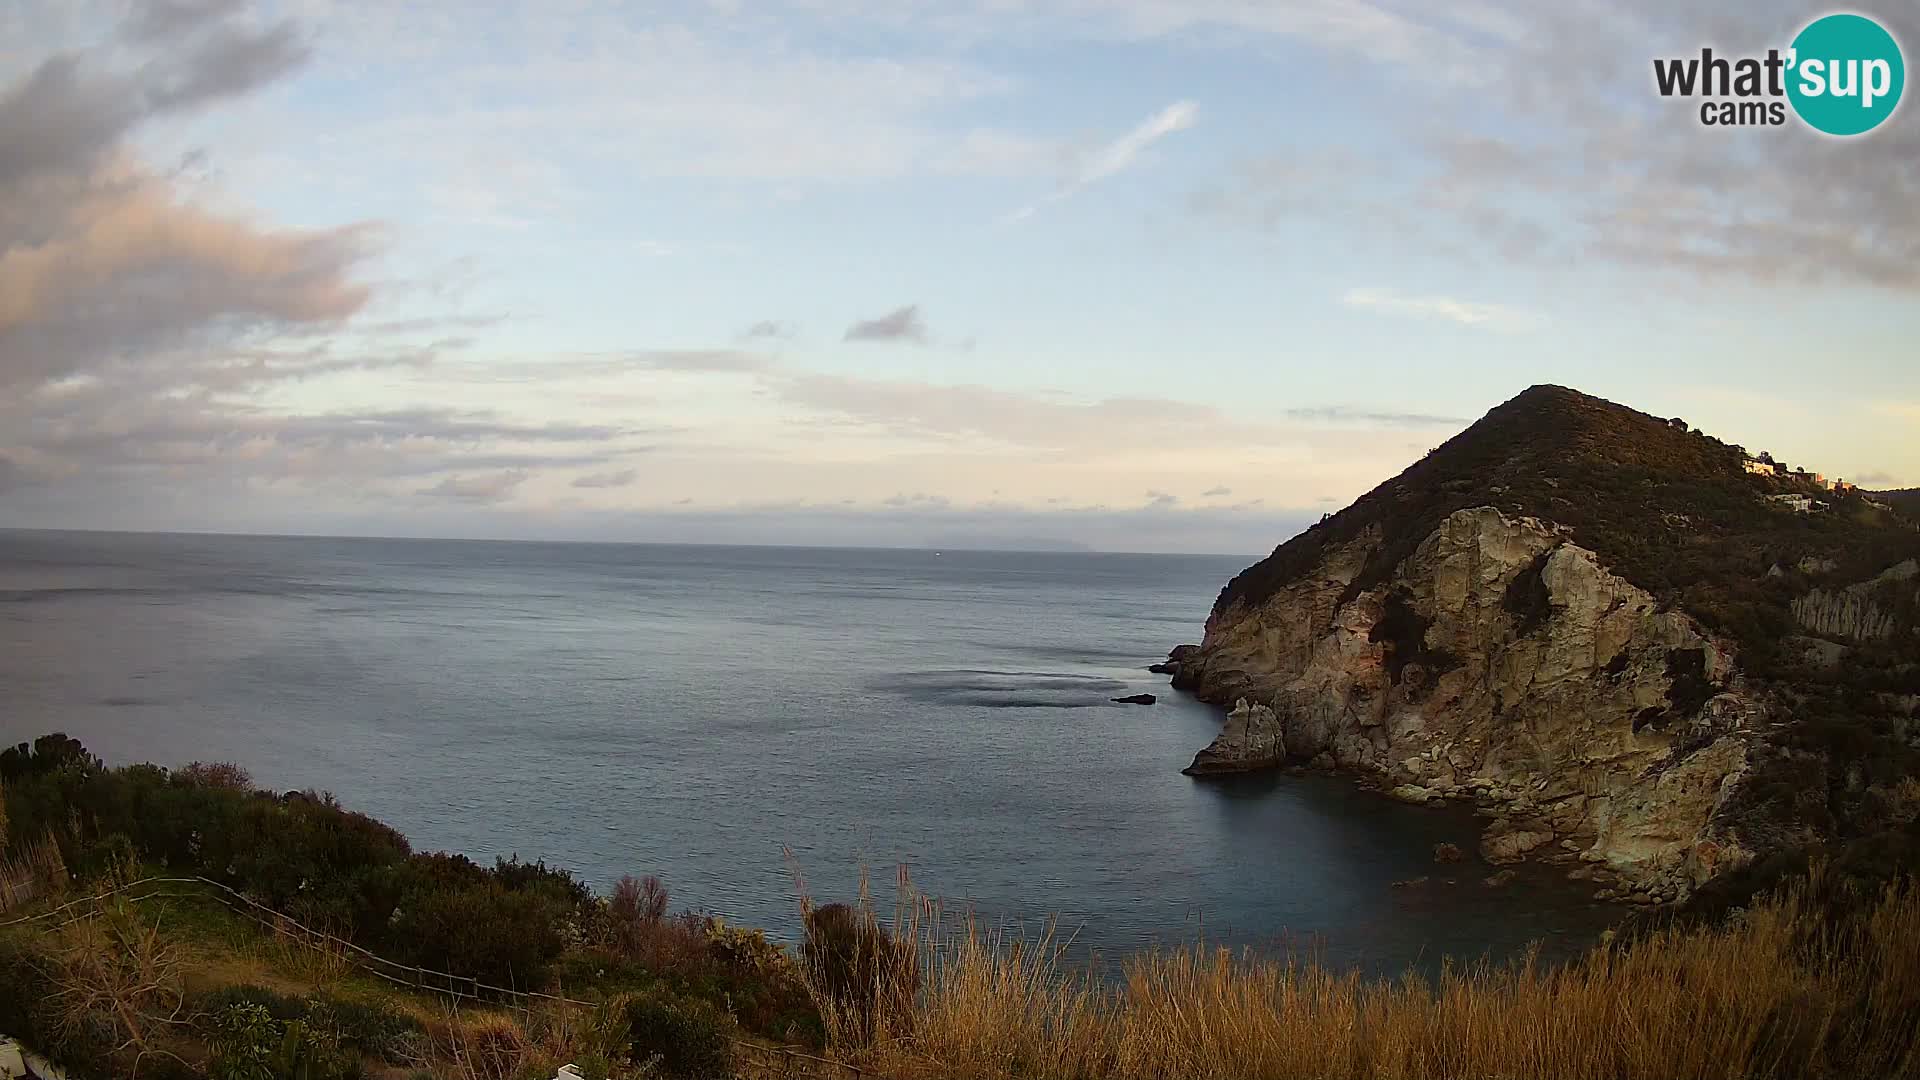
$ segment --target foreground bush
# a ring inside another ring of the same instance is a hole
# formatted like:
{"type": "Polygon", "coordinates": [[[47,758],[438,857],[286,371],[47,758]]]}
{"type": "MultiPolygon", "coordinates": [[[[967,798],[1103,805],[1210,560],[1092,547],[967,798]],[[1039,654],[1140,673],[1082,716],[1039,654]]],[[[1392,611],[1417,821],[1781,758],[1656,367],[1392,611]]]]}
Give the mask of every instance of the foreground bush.
{"type": "Polygon", "coordinates": [[[872,1031],[878,1017],[888,1016],[898,1025],[910,1018],[918,960],[912,933],[893,931],[882,925],[869,906],[835,903],[807,910],[804,919],[805,942],[804,953],[807,979],[824,1014],[833,1013],[832,1023],[844,1030],[872,1031]]]}
{"type": "Polygon", "coordinates": [[[305,1031],[322,1033],[345,1050],[393,1065],[415,1065],[424,1062],[428,1055],[424,1026],[416,1018],[387,1004],[348,998],[322,991],[304,995],[284,993],[256,985],[229,985],[193,996],[188,1003],[204,1035],[217,1045],[221,1031],[221,1017],[258,1014],[282,1025],[301,1023],[305,1031]]]}
{"type": "Polygon", "coordinates": [[[565,928],[591,896],[586,887],[561,869],[504,859],[487,869],[461,856],[415,854],[400,833],[372,818],[344,809],[329,795],[297,791],[279,795],[255,790],[238,766],[194,764],[173,772],[147,764],[109,770],[75,740],[55,734],[0,752],[0,790],[16,855],[27,837],[53,837],[66,864],[92,875],[111,873],[136,860],[160,865],[172,873],[204,876],[242,890],[261,902],[404,963],[441,970],[499,985],[523,987],[541,984],[565,945],[565,928]]]}
{"type": "Polygon", "coordinates": [[[694,1078],[720,1077],[730,1074],[733,1064],[733,1024],[718,1009],[697,1000],[670,1000],[651,995],[640,995],[625,1001],[631,1060],[643,1066],[655,1060],[665,1075],[694,1078]]]}

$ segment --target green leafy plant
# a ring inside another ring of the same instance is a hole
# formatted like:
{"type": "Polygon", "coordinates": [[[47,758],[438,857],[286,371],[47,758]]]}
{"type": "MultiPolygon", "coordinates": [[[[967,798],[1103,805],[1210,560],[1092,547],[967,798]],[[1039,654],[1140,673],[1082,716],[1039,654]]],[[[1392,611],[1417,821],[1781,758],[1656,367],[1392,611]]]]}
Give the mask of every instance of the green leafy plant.
{"type": "Polygon", "coordinates": [[[214,1019],[212,1025],[210,1075],[214,1080],[276,1080],[276,1060],[284,1034],[283,1028],[262,1004],[238,1002],[223,1009],[214,1019]]]}
{"type": "Polygon", "coordinates": [[[732,1020],[708,1003],[687,999],[672,1000],[656,995],[637,995],[624,1001],[632,1060],[642,1063],[655,1061],[664,1075],[701,1078],[727,1075],[733,1067],[734,1053],[731,1037],[734,1027],[732,1020]]]}

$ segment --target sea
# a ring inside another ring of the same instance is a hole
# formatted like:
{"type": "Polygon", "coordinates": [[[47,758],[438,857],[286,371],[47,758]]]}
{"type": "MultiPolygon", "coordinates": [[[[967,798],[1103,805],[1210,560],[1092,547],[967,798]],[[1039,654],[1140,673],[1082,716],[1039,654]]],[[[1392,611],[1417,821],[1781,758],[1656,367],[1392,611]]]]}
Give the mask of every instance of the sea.
{"type": "Polygon", "coordinates": [[[1436,864],[1433,845],[1450,841],[1471,852],[1481,822],[1465,809],[1404,806],[1338,777],[1282,772],[1225,779],[1190,779],[1179,771],[1217,732],[1222,715],[1145,670],[1173,645],[1198,640],[1213,597],[1248,557],[0,531],[0,738],[11,743],[62,730],[114,764],[235,761],[270,789],[318,789],[403,831],[417,849],[546,860],[604,889],[624,874],[660,876],[676,905],[795,938],[802,893],[818,903],[867,895],[891,912],[902,877],[948,915],[1029,939],[1046,935],[1103,964],[1142,949],[1194,943],[1282,951],[1381,976],[1455,962],[1569,955],[1589,945],[1618,912],[1542,867],[1496,888],[1481,863],[1436,864]],[[1153,706],[1111,699],[1154,693],[1153,706]]]}

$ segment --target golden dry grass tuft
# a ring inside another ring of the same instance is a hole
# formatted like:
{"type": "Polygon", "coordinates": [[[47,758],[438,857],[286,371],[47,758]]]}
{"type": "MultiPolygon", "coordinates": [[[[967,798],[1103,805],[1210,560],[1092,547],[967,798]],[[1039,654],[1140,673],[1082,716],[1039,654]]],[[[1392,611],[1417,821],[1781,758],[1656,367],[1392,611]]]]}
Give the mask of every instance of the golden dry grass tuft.
{"type": "Polygon", "coordinates": [[[1142,954],[1123,963],[1118,980],[1063,970],[1058,948],[998,939],[971,926],[925,935],[917,992],[903,998],[875,995],[877,1013],[857,1024],[830,1024],[837,1053],[896,1078],[961,1080],[1186,1077],[1244,1080],[1421,1080],[1536,1076],[1666,1080],[1688,1078],[1920,1076],[1920,889],[1904,885],[1890,888],[1859,917],[1842,919],[1809,908],[1801,892],[1762,904],[1720,929],[1669,928],[1601,948],[1562,968],[1527,962],[1446,971],[1438,980],[1370,981],[1287,960],[1199,947],[1142,954]]]}

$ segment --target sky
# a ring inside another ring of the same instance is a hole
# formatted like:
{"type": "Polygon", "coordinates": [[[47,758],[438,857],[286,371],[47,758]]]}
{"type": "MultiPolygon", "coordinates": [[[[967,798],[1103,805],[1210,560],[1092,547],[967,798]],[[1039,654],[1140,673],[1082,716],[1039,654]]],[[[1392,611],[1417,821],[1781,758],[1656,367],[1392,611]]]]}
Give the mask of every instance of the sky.
{"type": "MultiPolygon", "coordinates": [[[[1908,102],[1872,134],[1840,140],[1801,127],[1711,128],[1652,88],[1654,58],[1782,47],[1821,9],[1772,0],[750,0],[626,3],[603,0],[7,0],[0,4],[0,526],[697,542],[1261,552],[1395,473],[1502,401],[1537,382],[1570,385],[1869,487],[1920,486],[1920,107],[1908,102]]],[[[1920,8],[1878,0],[1864,8],[1917,54],[1920,8]]]]}

